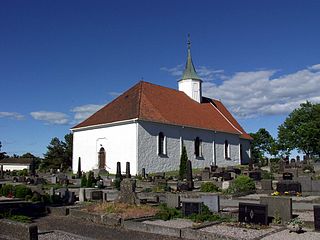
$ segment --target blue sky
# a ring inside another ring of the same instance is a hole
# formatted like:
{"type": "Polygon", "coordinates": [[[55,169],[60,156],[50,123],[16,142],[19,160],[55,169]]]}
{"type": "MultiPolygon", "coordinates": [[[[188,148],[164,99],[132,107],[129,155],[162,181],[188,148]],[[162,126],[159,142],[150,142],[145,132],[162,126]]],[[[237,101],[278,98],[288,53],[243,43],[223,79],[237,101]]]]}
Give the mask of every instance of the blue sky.
{"type": "Polygon", "coordinates": [[[39,156],[46,152],[46,147],[53,137],[63,138],[72,126],[135,84],[142,78],[146,81],[172,88],[177,88],[177,82],[186,59],[186,48],[187,34],[191,33],[193,61],[199,74],[203,78],[205,95],[222,100],[233,113],[248,132],[254,132],[263,127],[276,136],[278,125],[282,123],[290,111],[306,100],[320,103],[320,52],[319,43],[320,1],[188,1],[184,0],[138,1],[27,1],[5,0],[0,2],[0,77],[1,91],[0,114],[0,139],[4,151],[11,155],[29,152],[39,156]]]}

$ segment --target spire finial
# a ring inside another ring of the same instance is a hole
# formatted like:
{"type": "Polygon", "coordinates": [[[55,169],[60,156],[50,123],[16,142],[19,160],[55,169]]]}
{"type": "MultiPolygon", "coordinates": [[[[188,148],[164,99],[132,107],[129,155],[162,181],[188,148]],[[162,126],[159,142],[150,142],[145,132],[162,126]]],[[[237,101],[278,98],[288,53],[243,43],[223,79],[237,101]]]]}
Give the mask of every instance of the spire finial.
{"type": "Polygon", "coordinates": [[[192,48],[191,47],[190,33],[188,33],[188,39],[187,43],[188,45],[188,49],[192,48]]]}

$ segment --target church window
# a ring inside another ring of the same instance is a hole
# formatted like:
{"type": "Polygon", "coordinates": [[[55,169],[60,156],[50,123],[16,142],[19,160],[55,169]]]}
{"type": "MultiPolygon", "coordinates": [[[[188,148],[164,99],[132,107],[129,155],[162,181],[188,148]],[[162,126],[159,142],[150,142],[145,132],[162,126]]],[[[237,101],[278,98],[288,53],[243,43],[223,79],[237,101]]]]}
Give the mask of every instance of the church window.
{"type": "Polygon", "coordinates": [[[164,134],[162,133],[164,132],[160,132],[158,136],[158,155],[166,155],[166,138],[164,134]]]}
{"type": "Polygon", "coordinates": [[[202,157],[202,140],[198,137],[197,137],[194,142],[195,146],[195,150],[194,152],[196,157],[202,157]]]}
{"type": "Polygon", "coordinates": [[[229,159],[230,157],[229,147],[230,147],[227,139],[226,141],[225,139],[224,150],[225,159],[229,159]]]}

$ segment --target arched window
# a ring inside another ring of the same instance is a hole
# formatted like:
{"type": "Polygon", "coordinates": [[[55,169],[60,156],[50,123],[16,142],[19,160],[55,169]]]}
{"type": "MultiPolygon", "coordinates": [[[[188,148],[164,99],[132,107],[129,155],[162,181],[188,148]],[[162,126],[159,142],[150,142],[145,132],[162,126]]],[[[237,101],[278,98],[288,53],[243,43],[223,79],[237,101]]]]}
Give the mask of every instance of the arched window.
{"type": "Polygon", "coordinates": [[[195,145],[195,150],[194,152],[196,157],[202,157],[202,140],[198,137],[197,136],[194,143],[195,145]]]}
{"type": "Polygon", "coordinates": [[[165,153],[165,137],[163,133],[164,132],[160,132],[158,136],[158,155],[164,155],[165,153]]]}
{"type": "Polygon", "coordinates": [[[230,158],[229,157],[229,144],[227,140],[225,140],[224,152],[225,158],[226,159],[230,158]]]}

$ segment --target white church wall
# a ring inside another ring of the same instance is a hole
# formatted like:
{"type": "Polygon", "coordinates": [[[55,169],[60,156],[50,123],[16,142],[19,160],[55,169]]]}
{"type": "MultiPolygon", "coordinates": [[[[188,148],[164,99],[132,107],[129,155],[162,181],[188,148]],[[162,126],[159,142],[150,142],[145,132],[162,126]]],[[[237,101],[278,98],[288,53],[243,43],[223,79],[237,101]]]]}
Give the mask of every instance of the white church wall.
{"type": "Polygon", "coordinates": [[[179,169],[181,150],[181,146],[180,139],[183,139],[183,143],[186,147],[188,157],[192,162],[193,168],[203,168],[211,165],[215,161],[218,166],[238,165],[240,161],[239,156],[239,139],[238,135],[223,133],[216,133],[212,131],[198,129],[185,127],[155,123],[143,121],[139,121],[138,130],[138,172],[141,172],[141,168],[145,168],[147,173],[150,172],[155,172],[175,170],[179,169]],[[166,156],[158,156],[157,151],[158,142],[157,141],[159,132],[163,132],[166,137],[166,156]],[[194,141],[197,136],[202,140],[202,157],[196,157],[194,153],[194,141]],[[231,160],[225,160],[224,155],[224,144],[225,140],[228,140],[230,147],[230,154],[231,160]],[[215,149],[212,148],[215,144],[215,149]]]}
{"type": "Polygon", "coordinates": [[[131,175],[136,173],[137,143],[137,123],[127,123],[120,125],[112,125],[93,129],[79,130],[74,131],[73,136],[73,173],[77,172],[78,168],[78,158],[81,157],[81,169],[86,172],[98,168],[98,153],[101,146],[105,149],[106,155],[106,170],[112,173],[116,173],[116,163],[121,161],[121,169],[123,173],[125,170],[126,162],[130,162],[131,175]]]}

